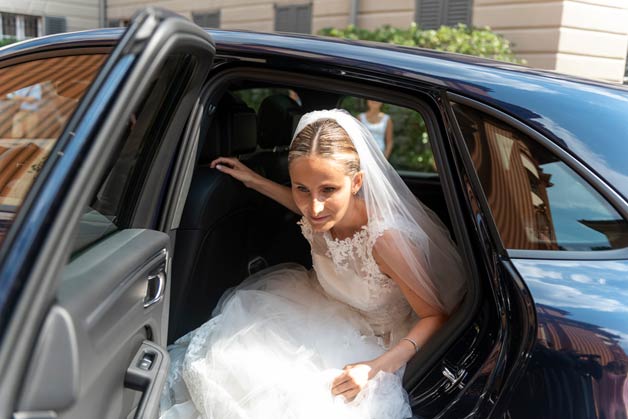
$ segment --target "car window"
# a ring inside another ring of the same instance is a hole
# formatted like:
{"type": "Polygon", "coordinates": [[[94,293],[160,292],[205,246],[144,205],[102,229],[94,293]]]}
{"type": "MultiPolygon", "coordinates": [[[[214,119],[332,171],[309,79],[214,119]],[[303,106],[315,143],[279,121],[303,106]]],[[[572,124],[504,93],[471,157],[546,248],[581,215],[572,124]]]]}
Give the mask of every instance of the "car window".
{"type": "Polygon", "coordinates": [[[615,249],[628,246],[628,224],[608,202],[582,178],[557,157],[532,139],[489,115],[461,104],[453,104],[456,117],[500,235],[505,247],[512,249],[590,251],[615,249]]]}
{"type": "Polygon", "coordinates": [[[368,99],[350,96],[346,96],[339,102],[339,107],[345,109],[365,124],[369,129],[394,168],[405,174],[428,174],[433,175],[437,173],[433,155],[430,145],[425,122],[421,114],[411,109],[368,99]],[[391,144],[387,151],[387,144],[389,140],[391,144]]]}
{"type": "Polygon", "coordinates": [[[0,72],[0,241],[3,239],[25,197],[70,117],[107,56],[102,54],[76,55],[35,60],[2,68],[0,72]]]}
{"type": "Polygon", "coordinates": [[[125,123],[125,130],[119,148],[89,205],[85,210],[79,224],[79,230],[73,245],[73,251],[76,252],[89,246],[115,231],[130,227],[131,220],[140,193],[167,128],[172,114],[176,109],[191,76],[194,72],[196,63],[190,55],[182,54],[172,54],[166,61],[157,78],[151,82],[147,95],[125,123]]]}

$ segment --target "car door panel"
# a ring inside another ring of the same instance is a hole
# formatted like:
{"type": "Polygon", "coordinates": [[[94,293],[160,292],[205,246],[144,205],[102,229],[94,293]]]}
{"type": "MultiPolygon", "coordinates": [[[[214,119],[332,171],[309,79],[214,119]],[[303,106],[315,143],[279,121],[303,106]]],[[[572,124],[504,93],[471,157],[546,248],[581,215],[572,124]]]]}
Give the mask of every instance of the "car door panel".
{"type": "MultiPolygon", "coordinates": [[[[20,411],[62,410],[58,417],[70,418],[101,417],[120,417],[123,412],[130,411],[140,395],[136,391],[122,388],[126,371],[144,341],[150,339],[162,343],[160,324],[164,309],[163,292],[155,304],[145,307],[147,301],[156,299],[159,289],[151,284],[153,276],[166,271],[169,242],[168,234],[149,230],[130,229],[117,232],[73,259],[64,270],[57,303],[51,309],[42,330],[24,385],[24,390],[19,406],[20,411]]],[[[167,358],[158,365],[155,361],[152,368],[168,370],[167,358]]]]}
{"type": "Polygon", "coordinates": [[[178,146],[185,124],[209,71],[215,50],[209,34],[176,14],[149,8],[137,16],[112,53],[74,113],[22,206],[6,242],[6,251],[0,255],[0,277],[11,286],[13,304],[0,306],[11,310],[0,353],[0,388],[11,390],[0,394],[0,417],[114,418],[155,417],[169,362],[165,349],[168,315],[169,233],[150,230],[157,227],[154,220],[165,203],[161,196],[170,181],[168,165],[177,158],[178,146]],[[115,212],[94,212],[91,203],[120,157],[122,145],[148,139],[149,149],[137,147],[136,165],[126,178],[136,182],[120,192],[120,201],[111,207],[115,212]],[[137,125],[142,138],[127,137],[137,125]],[[76,238],[77,233],[96,237],[82,240],[76,238]],[[142,114],[148,105],[151,109],[143,121],[142,114]]]}

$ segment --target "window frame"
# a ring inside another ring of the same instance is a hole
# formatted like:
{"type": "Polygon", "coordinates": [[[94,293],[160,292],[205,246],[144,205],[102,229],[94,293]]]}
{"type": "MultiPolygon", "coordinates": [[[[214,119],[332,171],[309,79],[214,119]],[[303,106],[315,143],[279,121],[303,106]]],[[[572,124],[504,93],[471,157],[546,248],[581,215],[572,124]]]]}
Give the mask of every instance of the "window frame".
{"type": "Polygon", "coordinates": [[[448,113],[453,123],[453,131],[457,148],[482,212],[490,217],[489,230],[495,244],[499,247],[500,253],[512,258],[545,260],[623,260],[628,259],[628,247],[619,249],[592,251],[535,250],[519,249],[509,249],[503,243],[494,217],[467,148],[465,140],[450,103],[460,103],[491,116],[534,141],[546,149],[577,174],[607,202],[619,215],[628,221],[628,203],[610,186],[576,157],[524,123],[501,111],[485,104],[455,93],[446,92],[448,113]]]}

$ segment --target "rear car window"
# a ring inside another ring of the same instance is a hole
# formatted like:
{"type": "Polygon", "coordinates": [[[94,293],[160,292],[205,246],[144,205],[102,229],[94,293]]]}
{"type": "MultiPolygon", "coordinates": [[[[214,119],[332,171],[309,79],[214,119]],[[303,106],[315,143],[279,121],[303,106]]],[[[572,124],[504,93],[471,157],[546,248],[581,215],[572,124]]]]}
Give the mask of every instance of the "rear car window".
{"type": "Polygon", "coordinates": [[[106,54],[90,54],[48,58],[21,63],[0,69],[0,241],[3,239],[25,197],[72,114],[106,58],[106,54]]]}
{"type": "Polygon", "coordinates": [[[437,176],[437,171],[424,118],[420,113],[411,109],[365,98],[350,96],[345,96],[340,102],[339,107],[347,110],[369,128],[391,164],[402,175],[416,175],[427,174],[431,176],[437,176]],[[388,139],[392,143],[390,151],[386,149],[388,139]],[[390,131],[386,130],[390,125],[390,131]]]}
{"type": "Polygon", "coordinates": [[[509,249],[587,251],[607,250],[628,247],[628,224],[608,202],[579,175],[552,153],[537,142],[491,116],[467,106],[453,103],[453,108],[466,144],[504,246],[509,249]]]}

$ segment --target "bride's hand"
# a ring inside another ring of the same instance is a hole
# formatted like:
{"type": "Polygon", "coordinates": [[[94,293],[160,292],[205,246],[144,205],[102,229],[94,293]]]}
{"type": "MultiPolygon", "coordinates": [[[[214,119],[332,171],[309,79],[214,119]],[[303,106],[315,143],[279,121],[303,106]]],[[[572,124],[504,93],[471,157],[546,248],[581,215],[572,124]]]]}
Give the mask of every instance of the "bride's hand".
{"type": "Polygon", "coordinates": [[[247,187],[252,187],[253,182],[261,176],[259,175],[242,163],[237,158],[229,157],[218,157],[210,163],[210,168],[215,168],[220,171],[227,174],[240,181],[247,187]]]}
{"type": "Polygon", "coordinates": [[[345,366],[342,373],[333,380],[331,392],[333,396],[342,395],[349,401],[352,401],[366,385],[369,379],[371,379],[377,372],[372,362],[364,362],[345,366]]]}

